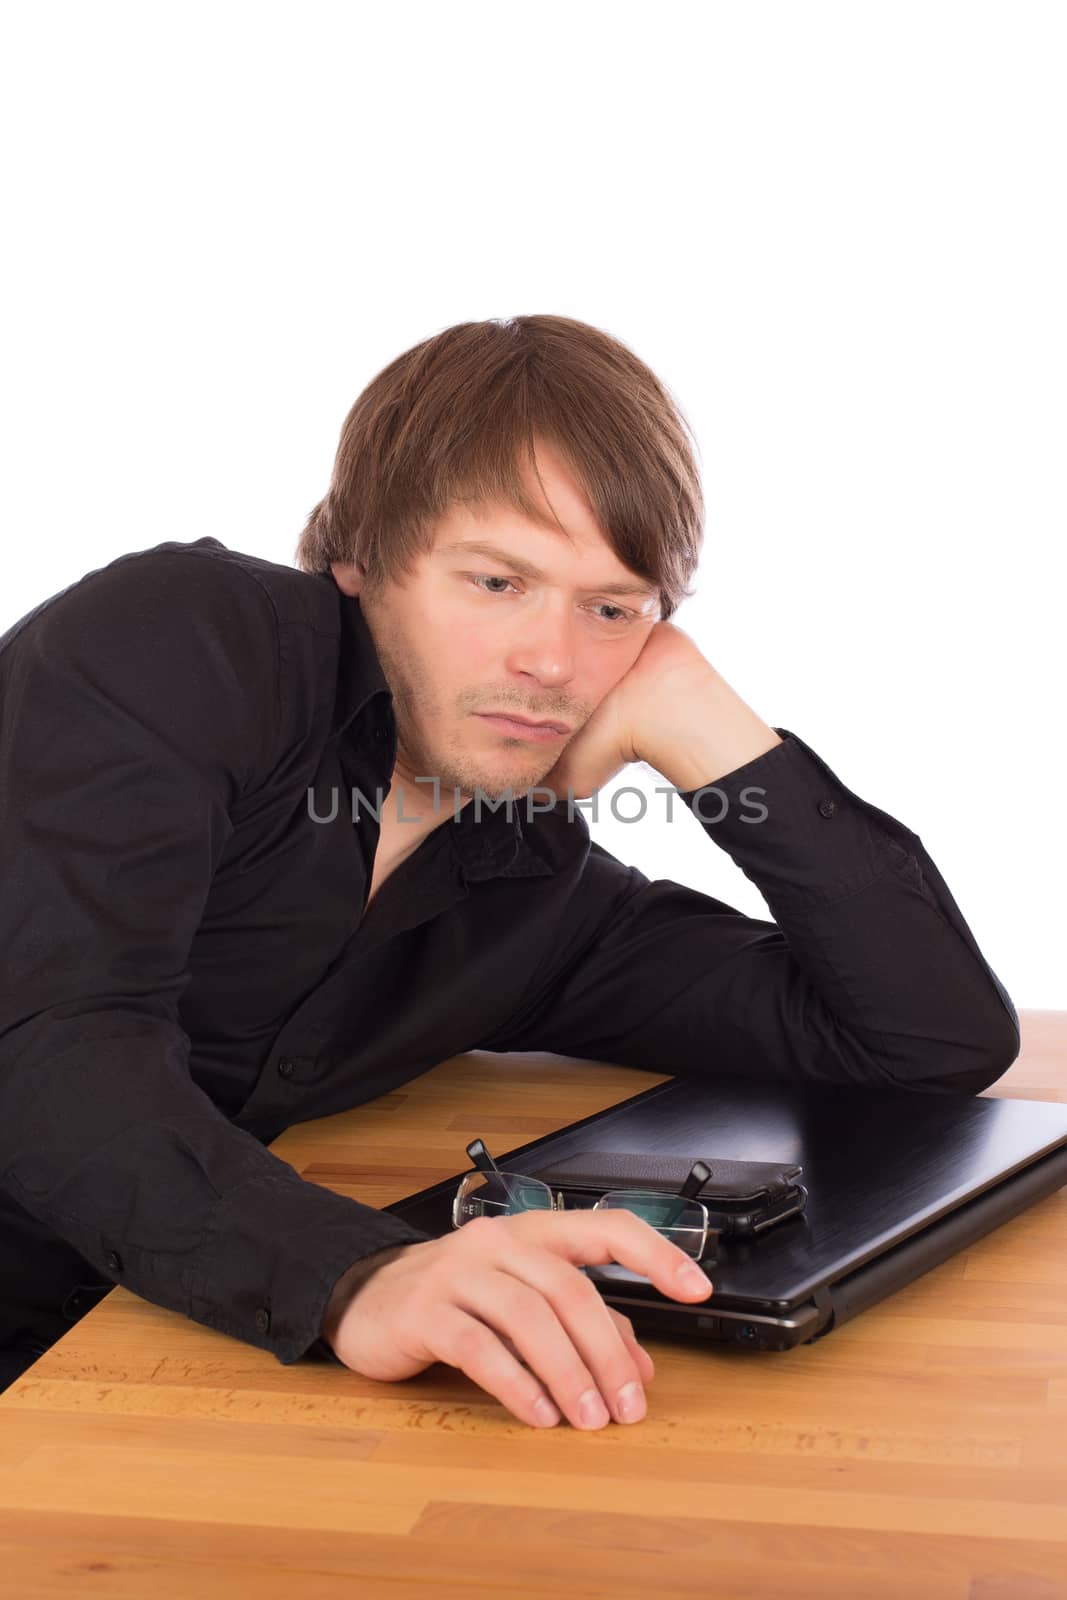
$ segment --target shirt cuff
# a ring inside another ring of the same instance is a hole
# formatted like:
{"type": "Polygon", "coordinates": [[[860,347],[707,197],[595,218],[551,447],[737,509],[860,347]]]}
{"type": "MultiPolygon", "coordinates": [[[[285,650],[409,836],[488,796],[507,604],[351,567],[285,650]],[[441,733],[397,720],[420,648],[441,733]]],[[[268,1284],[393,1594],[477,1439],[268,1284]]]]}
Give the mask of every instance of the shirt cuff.
{"type": "Polygon", "coordinates": [[[910,859],[915,836],[891,817],[853,793],[812,749],[787,728],[775,728],[783,742],[711,784],[678,793],[706,832],[729,855],[772,905],[822,906],[862,890],[885,871],[910,859]]]}
{"type": "Polygon", "coordinates": [[[270,1175],[245,1182],[221,1197],[211,1217],[190,1299],[190,1318],[249,1344],[272,1352],[282,1364],[290,1365],[303,1358],[320,1339],[325,1312],[336,1283],[357,1261],[388,1246],[428,1241],[431,1237],[396,1218],[303,1179],[294,1172],[292,1177],[270,1175]]]}

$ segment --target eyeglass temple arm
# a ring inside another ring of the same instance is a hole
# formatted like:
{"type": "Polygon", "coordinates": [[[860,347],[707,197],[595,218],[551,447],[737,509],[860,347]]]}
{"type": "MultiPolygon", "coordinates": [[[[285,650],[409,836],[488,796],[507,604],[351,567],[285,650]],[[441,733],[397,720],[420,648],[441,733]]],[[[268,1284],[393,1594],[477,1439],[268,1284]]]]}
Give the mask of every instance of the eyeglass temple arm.
{"type": "Polygon", "coordinates": [[[702,1161],[698,1160],[694,1164],[679,1193],[682,1198],[693,1198],[709,1178],[711,1174],[707,1165],[702,1161]]]}
{"type": "MultiPolygon", "coordinates": [[[[483,1141],[475,1139],[466,1148],[466,1153],[479,1171],[500,1177],[510,1192],[510,1186],[488,1151],[483,1141]]],[[[702,1160],[696,1160],[678,1195],[683,1198],[693,1198],[703,1186],[711,1175],[708,1167],[702,1160]]]]}
{"type": "Polygon", "coordinates": [[[475,1138],[466,1148],[467,1155],[478,1169],[485,1173],[500,1174],[495,1162],[489,1153],[483,1141],[475,1138]]]}
{"type": "Polygon", "coordinates": [[[494,1175],[500,1178],[510,1199],[514,1201],[516,1197],[512,1187],[505,1174],[502,1174],[481,1139],[475,1139],[466,1148],[466,1152],[478,1170],[488,1175],[494,1175]]]}

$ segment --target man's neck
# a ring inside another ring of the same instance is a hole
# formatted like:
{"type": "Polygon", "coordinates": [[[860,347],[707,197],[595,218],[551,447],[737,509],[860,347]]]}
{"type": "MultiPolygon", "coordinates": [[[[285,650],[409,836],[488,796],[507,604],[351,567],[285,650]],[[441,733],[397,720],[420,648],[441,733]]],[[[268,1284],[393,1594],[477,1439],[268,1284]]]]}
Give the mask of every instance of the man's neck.
{"type": "Polygon", "coordinates": [[[446,822],[453,821],[472,798],[440,785],[417,783],[397,768],[381,807],[377,859],[389,870],[414,851],[427,835],[446,822]]]}

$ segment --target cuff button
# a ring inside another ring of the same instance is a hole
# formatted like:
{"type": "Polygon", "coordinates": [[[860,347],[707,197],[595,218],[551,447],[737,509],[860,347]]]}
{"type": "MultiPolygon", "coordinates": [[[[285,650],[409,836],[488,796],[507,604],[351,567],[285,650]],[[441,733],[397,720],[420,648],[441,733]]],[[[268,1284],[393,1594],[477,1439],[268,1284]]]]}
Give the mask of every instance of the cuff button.
{"type": "Polygon", "coordinates": [[[822,816],[828,818],[833,816],[837,810],[836,803],[830,799],[825,799],[819,802],[818,809],[822,816]]]}

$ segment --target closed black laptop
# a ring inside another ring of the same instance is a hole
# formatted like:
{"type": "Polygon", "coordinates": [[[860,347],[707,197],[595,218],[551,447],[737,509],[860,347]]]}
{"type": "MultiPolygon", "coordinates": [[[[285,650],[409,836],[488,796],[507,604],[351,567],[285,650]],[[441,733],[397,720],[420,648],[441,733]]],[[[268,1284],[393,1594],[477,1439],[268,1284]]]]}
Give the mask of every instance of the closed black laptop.
{"type": "MultiPolygon", "coordinates": [[[[750,1349],[783,1350],[823,1336],[1067,1183],[1067,1104],[964,1095],[787,1084],[723,1076],[705,1084],[677,1077],[546,1137],[507,1152],[488,1144],[499,1169],[535,1177],[576,1155],[607,1153],[631,1152],[637,1157],[770,1162],[803,1168],[804,1209],[753,1237],[711,1236],[703,1265],[715,1288],[710,1300],[693,1306],[664,1297],[649,1281],[620,1266],[585,1268],[607,1302],[629,1316],[639,1334],[734,1343],[750,1349]]],[[[452,1228],[452,1202],[461,1173],[385,1208],[427,1233],[442,1235],[452,1228]]]]}

